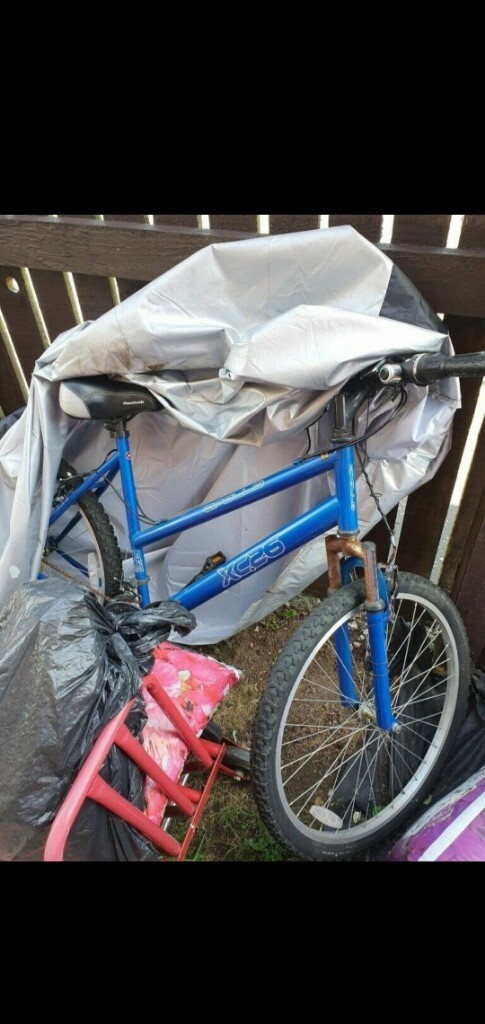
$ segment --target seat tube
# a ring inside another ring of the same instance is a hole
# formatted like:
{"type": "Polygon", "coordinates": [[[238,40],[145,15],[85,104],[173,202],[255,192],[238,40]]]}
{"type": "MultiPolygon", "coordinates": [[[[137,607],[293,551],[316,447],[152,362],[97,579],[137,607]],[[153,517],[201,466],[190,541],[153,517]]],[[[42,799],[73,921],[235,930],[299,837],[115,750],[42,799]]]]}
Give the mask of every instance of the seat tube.
{"type": "Polygon", "coordinates": [[[140,525],[138,513],[136,491],[129,442],[129,434],[124,423],[118,423],[115,437],[120,463],[120,473],[125,504],[127,521],[135,574],[141,604],[144,608],[150,601],[144,552],[142,548],[136,546],[133,542],[133,537],[140,529],[140,525]]]}

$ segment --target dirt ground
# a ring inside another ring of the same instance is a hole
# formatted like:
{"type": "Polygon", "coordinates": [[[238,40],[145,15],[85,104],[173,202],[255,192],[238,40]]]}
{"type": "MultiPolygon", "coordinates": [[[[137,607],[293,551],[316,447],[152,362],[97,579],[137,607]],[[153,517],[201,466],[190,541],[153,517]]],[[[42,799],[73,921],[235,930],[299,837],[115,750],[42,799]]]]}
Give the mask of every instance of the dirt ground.
{"type": "MultiPolygon", "coordinates": [[[[201,652],[212,656],[241,670],[243,676],[216,711],[214,718],[227,736],[244,746],[250,746],[252,724],[260,697],[275,661],[292,634],[318,602],[319,598],[305,591],[259,623],[216,645],[201,648],[201,652]]],[[[294,858],[273,840],[260,820],[249,783],[238,783],[221,777],[215,785],[191,848],[191,859],[202,861],[280,861],[294,858]]]]}

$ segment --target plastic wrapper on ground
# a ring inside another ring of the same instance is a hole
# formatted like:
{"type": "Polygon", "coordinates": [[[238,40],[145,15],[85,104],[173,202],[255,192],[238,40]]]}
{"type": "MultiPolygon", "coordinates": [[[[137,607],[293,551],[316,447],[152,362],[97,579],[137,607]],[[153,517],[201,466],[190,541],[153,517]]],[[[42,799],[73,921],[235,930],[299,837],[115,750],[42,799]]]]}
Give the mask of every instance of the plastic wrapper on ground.
{"type": "MultiPolygon", "coordinates": [[[[213,711],[238,680],[240,673],[234,668],[223,664],[209,657],[163,642],[154,650],[154,665],[145,680],[153,679],[160,683],[176,705],[196,735],[200,735],[207,723],[213,711]]],[[[145,749],[174,782],[179,779],[188,753],[188,748],[163,711],[144,686],[143,691],[147,720],[142,732],[142,741],[145,749]]],[[[145,784],[145,796],[146,814],[156,824],[160,824],[168,799],[162,794],[154,781],[147,777],[145,784]]]]}
{"type": "Polygon", "coordinates": [[[485,861],[485,769],[482,769],[436,803],[410,827],[396,844],[389,855],[390,861],[447,862],[485,861]]]}

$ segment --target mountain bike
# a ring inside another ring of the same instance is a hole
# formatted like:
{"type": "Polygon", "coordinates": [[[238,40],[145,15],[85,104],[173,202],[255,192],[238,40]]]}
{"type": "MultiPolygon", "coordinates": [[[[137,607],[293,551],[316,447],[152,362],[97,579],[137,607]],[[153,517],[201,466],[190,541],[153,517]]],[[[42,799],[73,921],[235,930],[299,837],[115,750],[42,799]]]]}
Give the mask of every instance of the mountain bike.
{"type": "Polygon", "coordinates": [[[447,377],[484,376],[485,352],[459,356],[419,353],[402,360],[383,360],[351,379],[330,404],[333,427],[330,448],[305,456],[286,468],[219,498],[142,529],[126,422],[142,411],[163,411],[148,389],[99,376],[62,381],[58,401],[67,416],[101,421],[114,439],[115,449],[95,471],[81,475],[63,461],[60,466],[59,483],[50,520],[43,571],[59,571],[109,597],[131,588],[143,608],[151,602],[144,548],[324,473],[334,473],[335,493],[247,549],[227,559],[222,551],[208,557],[198,576],[170,598],[193,610],[318,536],[325,534],[330,591],[291,639],[279,657],[266,686],[255,719],[251,749],[253,787],[261,817],[276,839],[298,856],[308,859],[346,858],[358,855],[396,830],[427,796],[453,745],[465,713],[470,675],[469,647],[463,622],[448,595],[426,579],[398,571],[393,557],[387,565],[378,565],[375,544],[359,540],[354,457],[366,440],[398,415],[407,398],[406,384],[422,386],[447,377]],[[134,581],[123,582],[121,554],[114,531],[99,498],[119,472],[135,575],[134,581]],[[361,407],[384,387],[394,399],[390,416],[356,438],[352,424],[361,407]]]}

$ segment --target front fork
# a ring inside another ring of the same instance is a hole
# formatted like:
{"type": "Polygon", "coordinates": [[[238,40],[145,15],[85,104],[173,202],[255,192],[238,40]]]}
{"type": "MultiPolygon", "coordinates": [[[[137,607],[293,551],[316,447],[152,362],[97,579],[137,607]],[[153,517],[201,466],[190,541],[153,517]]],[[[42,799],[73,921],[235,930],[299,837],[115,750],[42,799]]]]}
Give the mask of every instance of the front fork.
{"type": "MultiPolygon", "coordinates": [[[[333,535],[325,538],[329,578],[329,593],[336,591],[349,581],[350,570],[357,564],[363,565],[366,591],[365,609],[368,623],[369,645],[375,701],[375,716],[379,727],[390,732],[399,731],[399,724],[392,714],[388,665],[386,646],[386,627],[389,617],[389,603],[387,589],[383,575],[377,568],[376,547],[372,542],[359,542],[356,536],[341,536],[333,535]],[[345,556],[342,563],[339,555],[345,556]],[[342,581],[342,568],[344,576],[342,581]]],[[[368,717],[371,721],[374,716],[373,710],[363,703],[356,692],[354,680],[351,648],[348,623],[336,630],[334,638],[342,705],[357,708],[363,718],[368,717]]]]}

